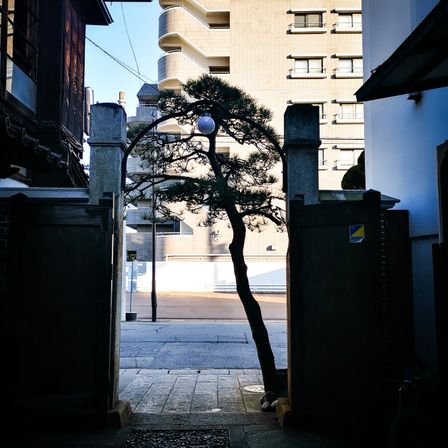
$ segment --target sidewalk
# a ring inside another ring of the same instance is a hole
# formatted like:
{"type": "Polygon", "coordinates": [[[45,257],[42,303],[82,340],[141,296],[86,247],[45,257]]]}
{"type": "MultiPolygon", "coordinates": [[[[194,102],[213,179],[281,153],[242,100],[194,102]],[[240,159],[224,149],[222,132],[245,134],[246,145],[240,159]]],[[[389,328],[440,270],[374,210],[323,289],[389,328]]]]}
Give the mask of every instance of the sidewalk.
{"type": "Polygon", "coordinates": [[[263,413],[260,409],[259,400],[263,392],[259,389],[261,378],[259,370],[236,370],[214,369],[200,371],[190,370],[175,370],[125,369],[120,372],[120,399],[130,400],[133,411],[132,421],[122,429],[109,429],[69,431],[52,427],[51,423],[40,431],[27,431],[26,427],[14,435],[6,438],[0,438],[0,445],[11,448],[199,448],[383,448],[376,445],[370,445],[368,439],[361,442],[347,434],[325,434],[321,432],[302,428],[280,428],[275,413],[263,413]]]}
{"type": "Polygon", "coordinates": [[[120,399],[130,401],[133,412],[141,413],[160,414],[217,413],[260,413],[260,399],[263,394],[261,370],[238,370],[218,369],[196,370],[188,369],[174,370],[125,369],[120,371],[120,399]]]}

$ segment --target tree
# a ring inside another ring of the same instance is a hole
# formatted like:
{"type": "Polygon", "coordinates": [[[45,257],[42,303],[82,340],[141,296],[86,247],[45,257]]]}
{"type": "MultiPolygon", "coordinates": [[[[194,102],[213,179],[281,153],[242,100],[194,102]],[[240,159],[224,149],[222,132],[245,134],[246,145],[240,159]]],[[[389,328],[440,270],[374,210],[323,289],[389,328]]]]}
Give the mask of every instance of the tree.
{"type": "Polygon", "coordinates": [[[285,173],[285,157],[279,145],[276,133],[268,124],[271,118],[271,111],[259,105],[241,89],[234,87],[216,77],[205,75],[197,80],[190,80],[183,87],[184,94],[172,91],[162,91],[159,102],[159,108],[163,116],[159,121],[175,117],[181,125],[192,131],[178,136],[149,132],[154,124],[138,134],[133,145],[148,170],[134,179],[133,183],[127,188],[127,195],[136,198],[145,196],[153,185],[157,185],[160,212],[172,213],[171,203],[183,203],[191,213],[207,212],[203,224],[210,225],[218,220],[227,219],[234,233],[229,248],[234,268],[237,292],[245,310],[255,343],[264,381],[265,390],[277,394],[280,388],[274,357],[259,305],[251,292],[244,255],[244,247],[247,230],[259,230],[270,221],[279,228],[285,227],[284,198],[282,192],[274,193],[279,180],[271,173],[280,160],[285,173]],[[232,154],[222,154],[217,151],[216,137],[223,134],[229,136],[242,145],[249,145],[244,153],[232,154]],[[215,126],[209,135],[200,134],[196,129],[196,122],[205,112],[214,120],[215,126]]]}
{"type": "Polygon", "coordinates": [[[357,159],[357,165],[352,166],[345,174],[342,179],[341,184],[342,189],[365,189],[365,167],[364,150],[357,159]]]}
{"type": "Polygon", "coordinates": [[[140,123],[140,124],[130,127],[128,127],[127,132],[127,139],[129,143],[132,142],[135,138],[141,131],[147,127],[145,124],[140,123]]]}

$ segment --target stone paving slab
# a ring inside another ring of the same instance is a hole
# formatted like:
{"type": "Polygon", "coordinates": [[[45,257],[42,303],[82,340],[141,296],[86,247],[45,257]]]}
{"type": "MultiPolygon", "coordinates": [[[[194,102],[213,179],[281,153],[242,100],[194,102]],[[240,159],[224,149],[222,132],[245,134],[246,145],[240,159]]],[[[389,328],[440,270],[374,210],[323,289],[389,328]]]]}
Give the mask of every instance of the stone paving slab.
{"type": "Polygon", "coordinates": [[[260,403],[262,392],[250,392],[243,388],[248,385],[261,385],[261,371],[255,369],[245,370],[212,369],[202,370],[187,369],[169,370],[139,369],[122,369],[120,373],[120,399],[130,401],[133,412],[156,414],[223,413],[256,413],[261,412],[260,403]]]}

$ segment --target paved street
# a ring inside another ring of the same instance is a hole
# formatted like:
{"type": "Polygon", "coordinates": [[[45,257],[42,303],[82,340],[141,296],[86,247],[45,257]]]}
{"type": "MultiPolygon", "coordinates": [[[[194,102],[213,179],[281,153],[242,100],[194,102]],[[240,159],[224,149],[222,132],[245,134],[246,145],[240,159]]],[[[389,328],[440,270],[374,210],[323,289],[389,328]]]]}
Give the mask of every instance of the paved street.
{"type": "MultiPolygon", "coordinates": [[[[120,371],[120,399],[129,400],[134,411],[153,414],[228,413],[251,413],[260,412],[260,399],[263,394],[261,373],[254,343],[247,323],[233,322],[158,322],[139,321],[122,323],[120,371]]],[[[277,368],[286,368],[286,322],[267,322],[272,347],[276,358],[277,368]]]]}
{"type": "MultiPolygon", "coordinates": [[[[259,369],[259,364],[255,347],[248,323],[232,322],[159,322],[138,321],[136,322],[123,322],[121,333],[121,368],[126,369],[130,368],[135,369],[143,368],[152,369],[259,369]]],[[[286,322],[266,322],[269,331],[271,343],[276,359],[278,368],[286,368],[286,322]]]]}
{"type": "MultiPolygon", "coordinates": [[[[196,319],[229,320],[246,320],[246,315],[237,293],[195,292],[157,292],[157,315],[158,319],[196,319]]],[[[254,295],[261,307],[263,316],[265,320],[286,320],[286,295],[281,293],[255,293],[254,295]]],[[[138,319],[151,319],[151,301],[149,292],[134,292],[132,296],[132,311],[138,313],[138,319]]],[[[127,293],[127,302],[126,311],[130,311],[130,293],[127,293]]]]}

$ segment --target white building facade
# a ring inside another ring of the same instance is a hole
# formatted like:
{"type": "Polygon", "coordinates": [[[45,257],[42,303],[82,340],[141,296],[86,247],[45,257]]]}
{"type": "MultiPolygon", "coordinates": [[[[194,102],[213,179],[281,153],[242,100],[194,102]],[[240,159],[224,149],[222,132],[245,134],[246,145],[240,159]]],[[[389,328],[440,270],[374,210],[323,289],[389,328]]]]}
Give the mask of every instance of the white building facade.
{"type": "MultiPolygon", "coordinates": [[[[439,88],[386,98],[365,102],[366,178],[367,186],[402,201],[395,207],[410,210],[410,233],[412,246],[414,303],[416,336],[416,354],[419,359],[434,364],[436,359],[436,333],[434,301],[434,280],[432,246],[440,241],[439,218],[437,147],[448,139],[447,117],[448,113],[448,88],[439,88]]],[[[375,75],[375,71],[399,46],[437,4],[438,0],[363,0],[363,46],[365,79],[375,75]]]]}
{"type": "MultiPolygon", "coordinates": [[[[362,84],[362,32],[360,0],[244,0],[159,0],[162,10],[159,20],[159,46],[165,53],[159,60],[158,76],[160,89],[180,90],[183,83],[205,74],[213,74],[241,88],[273,112],[272,126],[283,136],[283,116],[288,105],[299,103],[318,105],[320,109],[320,127],[322,143],[319,153],[319,189],[340,189],[343,175],[357,160],[364,148],[363,105],[357,102],[354,93],[362,84]]],[[[200,289],[215,290],[231,290],[235,288],[231,265],[228,255],[228,245],[233,234],[225,221],[210,228],[198,227],[199,217],[186,213],[179,235],[165,235],[160,245],[159,254],[160,266],[169,274],[165,278],[177,278],[176,284],[168,283],[169,287],[184,290],[200,289]],[[202,282],[200,288],[193,275],[186,275],[186,282],[176,275],[177,263],[184,263],[185,270],[194,269],[194,263],[205,263],[199,271],[213,270],[215,281],[202,282]]],[[[262,291],[286,291],[286,268],[287,234],[277,231],[272,225],[264,227],[263,233],[247,232],[245,254],[252,289],[262,291]]],[[[229,154],[241,151],[241,147],[230,139],[225,137],[218,140],[218,150],[229,154]]],[[[173,119],[158,126],[160,132],[178,132],[182,130],[173,119]]]]}
{"type": "MultiPolygon", "coordinates": [[[[206,73],[216,75],[241,88],[273,112],[272,126],[283,136],[283,115],[288,105],[298,103],[318,105],[321,111],[320,123],[322,145],[319,151],[319,171],[320,189],[340,189],[342,176],[353,165],[364,148],[363,133],[363,105],[357,102],[354,93],[361,85],[363,76],[361,0],[244,0],[160,0],[162,11],[159,21],[159,46],[166,54],[159,59],[159,88],[180,89],[182,83],[206,73]]],[[[172,123],[160,127],[160,130],[173,130],[172,123]]],[[[232,143],[222,141],[222,145],[232,151],[232,143]]]]}

